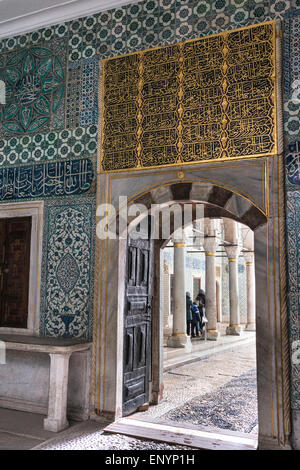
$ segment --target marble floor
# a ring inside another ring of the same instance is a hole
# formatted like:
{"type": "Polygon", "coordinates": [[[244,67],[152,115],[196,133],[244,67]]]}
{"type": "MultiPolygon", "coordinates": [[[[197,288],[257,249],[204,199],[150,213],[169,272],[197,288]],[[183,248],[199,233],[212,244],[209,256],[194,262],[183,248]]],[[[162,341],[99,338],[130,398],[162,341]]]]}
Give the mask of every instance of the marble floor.
{"type": "MultiPolygon", "coordinates": [[[[26,412],[0,408],[0,450],[28,450],[52,438],[54,433],[48,431],[43,430],[43,421],[46,416],[39,414],[26,412]]],[[[73,426],[73,421],[69,424],[73,426]]],[[[56,435],[59,436],[61,432],[56,435]]]]}

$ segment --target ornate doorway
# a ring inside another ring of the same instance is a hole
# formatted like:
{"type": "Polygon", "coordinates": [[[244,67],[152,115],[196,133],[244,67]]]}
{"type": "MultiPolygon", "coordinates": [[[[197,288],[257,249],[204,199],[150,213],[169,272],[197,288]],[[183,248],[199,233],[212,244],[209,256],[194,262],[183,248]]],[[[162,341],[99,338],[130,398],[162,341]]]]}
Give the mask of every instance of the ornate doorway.
{"type": "MultiPolygon", "coordinates": [[[[285,291],[286,275],[285,271],[283,185],[282,163],[280,156],[239,162],[218,162],[193,166],[182,172],[178,168],[130,172],[126,174],[108,174],[99,176],[102,197],[98,197],[100,202],[112,202],[117,206],[120,196],[127,196],[129,204],[142,204],[150,209],[151,205],[166,206],[175,202],[192,204],[200,202],[204,204],[204,217],[227,217],[242,223],[254,231],[255,245],[256,294],[257,316],[257,372],[258,394],[259,448],[288,448],[290,428],[289,368],[287,314],[285,291]]],[[[126,276],[124,260],[126,256],[127,240],[110,239],[99,243],[99,259],[104,260],[109,268],[100,271],[98,288],[103,297],[96,320],[99,326],[97,340],[102,349],[94,348],[96,354],[93,395],[96,413],[109,415],[116,419],[123,415],[123,357],[125,280],[126,276]],[[109,295],[108,285],[118,286],[118,295],[109,295]]],[[[159,290],[157,282],[160,260],[160,252],[165,240],[154,240],[154,290],[152,324],[152,381],[150,385],[150,399],[155,403],[163,397],[162,361],[161,346],[163,342],[163,315],[159,307],[159,290]]]]}
{"type": "Polygon", "coordinates": [[[0,257],[0,327],[26,328],[27,324],[28,310],[29,284],[30,256],[31,232],[31,217],[16,217],[18,218],[0,219],[0,244],[1,248],[0,257]]]}

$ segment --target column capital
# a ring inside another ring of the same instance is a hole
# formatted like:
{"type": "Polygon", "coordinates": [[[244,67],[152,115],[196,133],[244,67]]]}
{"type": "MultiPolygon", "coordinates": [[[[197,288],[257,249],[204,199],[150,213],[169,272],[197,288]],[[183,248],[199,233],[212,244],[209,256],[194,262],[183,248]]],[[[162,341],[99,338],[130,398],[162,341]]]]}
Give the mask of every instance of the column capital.
{"type": "Polygon", "coordinates": [[[249,252],[244,252],[242,253],[245,260],[246,265],[248,264],[250,264],[248,265],[253,264],[254,260],[254,252],[252,251],[247,251],[249,252]]]}
{"type": "Polygon", "coordinates": [[[206,235],[211,236],[216,236],[219,234],[220,230],[220,220],[218,219],[204,219],[206,220],[205,227],[205,231],[206,235]]]}
{"type": "Polygon", "coordinates": [[[238,261],[238,259],[240,252],[240,247],[237,245],[228,245],[230,246],[225,246],[225,250],[227,254],[229,262],[230,261],[238,261]]]}
{"type": "Polygon", "coordinates": [[[203,247],[206,255],[214,255],[219,245],[219,241],[216,236],[208,236],[204,238],[203,243],[203,247]]]}
{"type": "Polygon", "coordinates": [[[174,232],[173,237],[173,243],[174,247],[180,247],[185,246],[187,240],[186,237],[186,236],[182,229],[182,233],[179,235],[177,232],[177,238],[176,236],[176,232],[174,232]]]}
{"type": "Polygon", "coordinates": [[[238,223],[235,221],[231,219],[224,218],[223,220],[224,230],[225,239],[226,241],[231,243],[234,245],[238,243],[239,235],[239,230],[238,223]]]}

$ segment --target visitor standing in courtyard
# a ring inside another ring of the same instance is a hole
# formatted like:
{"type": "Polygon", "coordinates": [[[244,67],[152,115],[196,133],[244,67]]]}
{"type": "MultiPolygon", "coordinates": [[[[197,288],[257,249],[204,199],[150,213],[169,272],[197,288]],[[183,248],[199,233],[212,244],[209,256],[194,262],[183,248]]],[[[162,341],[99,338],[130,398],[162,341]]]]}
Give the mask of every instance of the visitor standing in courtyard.
{"type": "Polygon", "coordinates": [[[193,318],[192,311],[193,304],[190,293],[188,292],[186,292],[186,315],[187,331],[187,335],[191,336],[191,331],[193,318]]]}
{"type": "Polygon", "coordinates": [[[198,294],[196,298],[196,301],[198,301],[198,307],[200,315],[200,325],[201,333],[204,325],[204,321],[203,320],[205,317],[205,294],[204,290],[200,289],[198,294]]]}
{"type": "Polygon", "coordinates": [[[201,303],[202,308],[206,307],[205,306],[205,293],[203,289],[200,289],[198,294],[196,298],[196,301],[198,301],[200,305],[201,303]]]}
{"type": "Polygon", "coordinates": [[[193,322],[192,323],[192,337],[199,337],[200,335],[200,313],[196,302],[193,302],[192,313],[193,322]]]}

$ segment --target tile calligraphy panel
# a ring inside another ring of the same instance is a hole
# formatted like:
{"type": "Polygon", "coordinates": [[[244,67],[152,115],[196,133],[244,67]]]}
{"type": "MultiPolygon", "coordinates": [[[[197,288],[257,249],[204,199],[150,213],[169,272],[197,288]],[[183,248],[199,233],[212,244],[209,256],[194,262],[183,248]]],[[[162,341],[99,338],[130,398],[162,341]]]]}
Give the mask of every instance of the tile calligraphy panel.
{"type": "Polygon", "coordinates": [[[276,154],[275,51],[275,21],[224,33],[103,61],[103,85],[101,167],[103,172],[174,165],[220,159],[245,158],[276,154]]]}
{"type": "Polygon", "coordinates": [[[28,198],[38,198],[76,195],[83,194],[89,191],[91,187],[93,179],[93,165],[90,159],[75,160],[60,162],[54,162],[43,164],[35,164],[10,168],[4,168],[0,170],[0,201],[28,198]]]}

